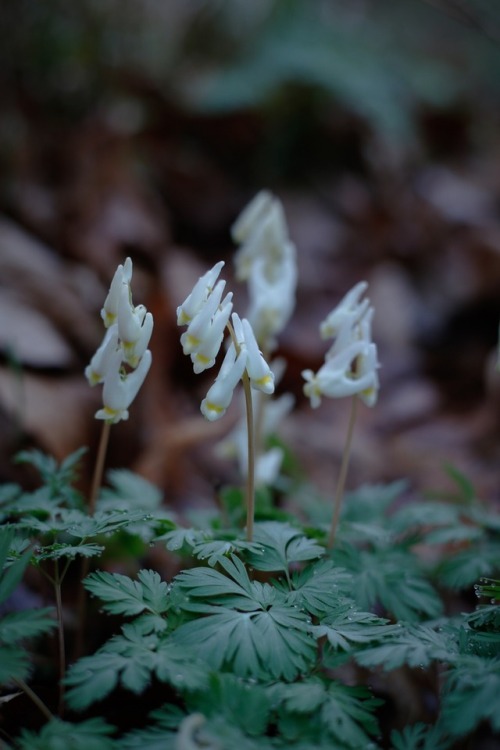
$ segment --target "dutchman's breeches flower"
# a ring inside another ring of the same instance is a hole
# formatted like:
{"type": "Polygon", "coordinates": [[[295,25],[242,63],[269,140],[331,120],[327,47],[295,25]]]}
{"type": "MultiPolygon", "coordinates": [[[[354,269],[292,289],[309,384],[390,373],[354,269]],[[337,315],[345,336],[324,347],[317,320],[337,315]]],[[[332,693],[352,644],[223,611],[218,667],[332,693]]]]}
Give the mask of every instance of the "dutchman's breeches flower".
{"type": "Polygon", "coordinates": [[[241,379],[247,362],[247,350],[242,348],[237,356],[234,343],[231,343],[226,354],[220,370],[219,374],[203,400],[200,407],[203,414],[209,421],[214,421],[220,418],[224,415],[232,400],[234,390],[236,386],[241,379]]]}
{"type": "MultiPolygon", "coordinates": [[[[184,354],[189,355],[198,349],[208,334],[214,317],[218,310],[225,285],[225,281],[221,280],[209,295],[201,307],[188,325],[187,329],[181,337],[181,342],[184,354]]],[[[223,300],[225,304],[229,303],[231,298],[223,300]]]]}
{"type": "Polygon", "coordinates": [[[122,347],[125,361],[133,367],[137,366],[142,356],[148,347],[153,329],[153,317],[151,313],[147,312],[145,306],[141,305],[135,307],[131,304],[129,288],[123,284],[121,291],[120,300],[118,310],[118,332],[122,347]]]}
{"type": "Polygon", "coordinates": [[[270,349],[274,348],[276,344],[275,338],[285,327],[294,311],[295,305],[295,293],[297,282],[297,271],[295,257],[292,253],[285,255],[273,280],[269,280],[265,272],[266,261],[260,258],[255,261],[248,282],[250,305],[248,313],[248,318],[254,330],[257,340],[270,349]]]}
{"type": "Polygon", "coordinates": [[[310,399],[312,408],[318,407],[322,396],[334,398],[357,395],[369,406],[373,406],[376,402],[379,388],[377,350],[376,346],[371,339],[371,325],[373,310],[368,300],[360,300],[367,287],[366,282],[360,282],[347,294],[339,304],[327,317],[321,325],[321,333],[324,338],[335,336],[333,344],[326,355],[325,362],[317,373],[306,369],[302,374],[306,381],[304,392],[310,399]]]}
{"type": "Polygon", "coordinates": [[[188,325],[202,308],[213,291],[214,286],[224,265],[224,261],[220,261],[211,269],[198,279],[191,292],[186,299],[177,309],[177,325],[181,326],[188,325]]]}
{"type": "Polygon", "coordinates": [[[115,273],[101,313],[102,318],[107,329],[104,339],[85,370],[85,374],[91,386],[103,382],[103,408],[96,412],[95,417],[112,423],[129,418],[128,408],[136,396],[151,366],[152,356],[148,348],[153,328],[153,317],[142,304],[134,308],[130,287],[132,272],[132,261],[128,257],[124,264],[119,266],[115,273]]]}
{"type": "Polygon", "coordinates": [[[376,372],[368,370],[358,374],[357,369],[358,358],[368,355],[369,345],[360,341],[354,343],[345,350],[325,362],[316,374],[309,370],[305,370],[302,374],[306,381],[304,392],[311,400],[311,405],[314,409],[319,406],[322,397],[339,398],[360,394],[376,386],[376,372]]]}
{"type": "Polygon", "coordinates": [[[214,315],[211,323],[206,334],[196,349],[190,354],[193,364],[194,373],[198,374],[214,365],[224,337],[224,333],[232,310],[232,295],[230,292],[214,315]]]}
{"type": "Polygon", "coordinates": [[[132,262],[130,258],[127,258],[124,264],[117,267],[101,312],[101,316],[105,326],[107,328],[116,322],[122,289],[124,285],[129,292],[132,274],[132,262]]]}
{"type": "Polygon", "coordinates": [[[95,417],[112,423],[128,419],[129,414],[128,409],[141,387],[152,363],[152,356],[150,351],[146,350],[136,369],[126,374],[122,370],[122,354],[119,348],[114,354],[108,371],[105,377],[103,389],[103,408],[96,412],[95,417]]]}
{"type": "Polygon", "coordinates": [[[368,287],[368,283],[364,281],[356,284],[345,296],[338,305],[334,308],[320,325],[320,334],[323,339],[338,337],[343,330],[352,330],[355,325],[359,323],[369,308],[369,300],[367,299],[360,301],[360,299],[368,287]]]}
{"type": "Polygon", "coordinates": [[[106,331],[105,335],[101,344],[93,356],[89,364],[85,369],[85,376],[92,387],[103,382],[106,374],[111,366],[116,351],[119,347],[118,340],[118,328],[117,324],[113,324],[106,331]]]}
{"type": "MultiPolygon", "coordinates": [[[[246,368],[250,380],[251,386],[255,389],[271,395],[274,391],[274,375],[259,349],[252,327],[246,318],[241,321],[244,339],[244,343],[248,352],[246,368]]],[[[233,313],[233,324],[236,317],[233,313]]]]}

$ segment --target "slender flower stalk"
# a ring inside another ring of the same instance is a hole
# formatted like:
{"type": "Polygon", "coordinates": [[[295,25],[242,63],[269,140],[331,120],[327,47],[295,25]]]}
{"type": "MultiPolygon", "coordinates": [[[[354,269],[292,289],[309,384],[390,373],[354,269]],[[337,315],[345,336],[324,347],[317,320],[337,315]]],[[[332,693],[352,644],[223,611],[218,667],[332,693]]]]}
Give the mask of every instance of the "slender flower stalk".
{"type": "MultiPolygon", "coordinates": [[[[94,515],[98,495],[102,482],[111,426],[129,417],[129,408],[139,391],[151,366],[152,356],[148,347],[153,329],[153,317],[144,305],[133,306],[131,287],[133,267],[131,259],[127,258],[123,265],[119,265],[114,275],[100,315],[106,330],[101,344],[85,369],[85,375],[91,387],[102,383],[103,406],[95,414],[95,418],[103,421],[100,439],[88,503],[88,515],[94,515]]],[[[77,656],[82,652],[86,601],[83,585],[80,589],[78,606],[79,616],[75,650],[77,656]]],[[[89,562],[85,557],[82,567],[82,581],[88,572],[89,562]]]]}
{"type": "Polygon", "coordinates": [[[255,470],[255,446],[252,390],[268,393],[274,392],[274,375],[259,349],[252,327],[247,319],[242,319],[232,311],[232,294],[228,293],[222,300],[225,281],[217,280],[223,265],[221,261],[198,280],[187,298],[177,309],[177,323],[188,327],[181,337],[184,354],[191,356],[195,373],[208,369],[214,365],[223,341],[225,329],[230,333],[230,341],[218,374],[201,403],[200,410],[208,421],[214,421],[223,417],[231,403],[236,386],[241,380],[245,396],[247,419],[247,462],[248,466],[246,499],[247,513],[247,538],[251,539],[253,534],[255,470]]]}
{"type": "Polygon", "coordinates": [[[341,509],[349,463],[351,453],[352,441],[356,419],[359,399],[357,395],[351,397],[351,406],[349,422],[339,475],[335,492],[334,501],[333,505],[334,509],[329,533],[327,541],[327,549],[333,548],[337,528],[341,509]]]}
{"type": "Polygon", "coordinates": [[[339,519],[350,457],[353,434],[359,399],[371,408],[376,402],[379,388],[377,348],[371,339],[371,323],[373,316],[373,309],[367,299],[361,299],[367,288],[366,282],[360,282],[351,289],[320,325],[320,332],[323,338],[334,338],[333,344],[326,354],[324,363],[316,373],[311,370],[304,370],[302,374],[305,380],[304,393],[310,398],[311,406],[316,409],[320,404],[322,396],[332,398],[351,397],[351,409],[347,434],[333,505],[333,514],[327,541],[327,548],[333,547],[339,519]]]}

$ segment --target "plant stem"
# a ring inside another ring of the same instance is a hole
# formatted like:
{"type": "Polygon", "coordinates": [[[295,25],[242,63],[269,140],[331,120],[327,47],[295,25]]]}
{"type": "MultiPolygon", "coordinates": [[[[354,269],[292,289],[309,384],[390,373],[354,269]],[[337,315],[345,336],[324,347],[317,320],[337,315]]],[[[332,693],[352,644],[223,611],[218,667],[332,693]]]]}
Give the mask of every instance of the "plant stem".
{"type": "Polygon", "coordinates": [[[36,694],[23,679],[14,677],[13,680],[19,687],[33,702],[39,709],[43,714],[49,721],[54,718],[52,714],[43,701],[36,694]]]}
{"type": "Polygon", "coordinates": [[[247,514],[246,535],[247,541],[252,541],[253,537],[253,533],[255,506],[255,446],[254,423],[252,396],[250,380],[246,372],[244,372],[242,379],[245,397],[247,432],[247,451],[248,455],[247,468],[246,502],[247,514]]]}
{"type": "MultiPolygon", "coordinates": [[[[245,398],[247,433],[247,473],[246,496],[246,508],[247,512],[246,535],[247,541],[252,541],[253,537],[254,516],[255,508],[255,436],[253,406],[250,379],[246,371],[242,375],[242,380],[245,398]]],[[[241,351],[232,323],[228,322],[226,326],[229,332],[237,354],[241,351]]]]}
{"type": "Polygon", "coordinates": [[[59,704],[58,708],[59,716],[62,716],[64,712],[64,685],[63,680],[66,669],[65,647],[64,634],[64,629],[62,609],[61,580],[58,561],[55,559],[55,570],[54,581],[58,629],[59,661],[59,704]]]}
{"type": "MultiPolygon", "coordinates": [[[[97,499],[102,482],[105,460],[109,441],[111,422],[104,421],[102,428],[94,470],[88,505],[88,512],[90,516],[94,516],[97,499]]],[[[89,559],[85,557],[82,563],[80,587],[78,594],[77,608],[78,618],[78,623],[75,641],[74,658],[78,658],[83,652],[86,615],[86,593],[83,583],[84,578],[88,575],[89,569],[89,559]]]]}
{"type": "Polygon", "coordinates": [[[97,497],[102,481],[105,460],[109,439],[111,424],[110,422],[104,421],[102,428],[96,461],[94,471],[88,506],[88,511],[90,516],[94,515],[97,497]]]}
{"type": "Polygon", "coordinates": [[[331,525],[327,543],[327,549],[333,548],[341,508],[349,462],[351,451],[353,432],[357,414],[358,396],[354,395],[351,401],[351,408],[347,435],[343,453],[341,466],[335,494],[334,501],[334,507],[331,525]]]}

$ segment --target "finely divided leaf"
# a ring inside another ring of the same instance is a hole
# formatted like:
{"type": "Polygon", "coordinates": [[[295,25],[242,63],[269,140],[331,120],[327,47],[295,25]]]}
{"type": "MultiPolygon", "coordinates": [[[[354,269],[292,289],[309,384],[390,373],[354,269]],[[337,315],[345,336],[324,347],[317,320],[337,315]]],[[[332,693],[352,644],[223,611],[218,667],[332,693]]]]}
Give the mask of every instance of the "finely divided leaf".
{"type": "Polygon", "coordinates": [[[69,688],[67,695],[69,705],[76,710],[83,710],[95,702],[105,697],[119,684],[138,695],[149,686],[153,675],[163,682],[170,684],[179,689],[192,690],[203,688],[207,680],[207,671],[204,665],[197,661],[192,650],[188,649],[180,651],[171,639],[158,633],[152,633],[145,635],[141,628],[135,628],[135,622],[123,627],[123,634],[110,640],[92,656],[82,658],[71,667],[65,680],[69,688]]]}
{"type": "Polygon", "coordinates": [[[24,552],[21,557],[13,562],[7,567],[9,556],[9,552],[14,539],[14,530],[8,526],[0,528],[0,603],[5,601],[9,597],[21,580],[25,570],[31,558],[31,550],[29,549],[24,552]]]}
{"type": "Polygon", "coordinates": [[[51,545],[43,547],[36,551],[34,556],[37,561],[41,561],[49,559],[55,560],[63,558],[68,558],[73,559],[78,556],[89,558],[99,556],[102,554],[105,548],[104,546],[90,543],[84,543],[72,545],[66,544],[56,543],[51,545]]]}
{"type": "Polygon", "coordinates": [[[392,636],[388,636],[382,644],[367,648],[354,654],[355,660],[362,666],[369,668],[382,668],[387,672],[406,664],[411,667],[426,667],[434,660],[447,662],[458,649],[452,633],[434,629],[431,625],[420,624],[416,625],[397,626],[399,632],[392,636]]]}
{"type": "Polygon", "coordinates": [[[29,656],[24,648],[9,647],[0,645],[0,685],[11,682],[16,679],[25,679],[29,675],[30,669],[29,656]]]}
{"type": "Polygon", "coordinates": [[[380,618],[370,613],[357,611],[352,605],[346,604],[339,607],[336,612],[329,614],[318,626],[311,626],[310,631],[317,639],[325,635],[332,648],[347,651],[357,645],[370,643],[374,641],[385,640],[388,636],[395,635],[401,629],[396,625],[388,624],[388,620],[380,618]]]}
{"type": "Polygon", "coordinates": [[[500,658],[488,659],[477,656],[468,656],[460,659],[452,669],[447,674],[442,702],[442,711],[439,724],[442,730],[453,736],[461,736],[471,733],[482,721],[488,721],[491,725],[494,732],[500,732],[500,658]]]}
{"type": "Polygon", "coordinates": [[[173,642],[183,648],[188,647],[215,669],[232,669],[236,675],[265,679],[281,677],[291,681],[299,674],[308,670],[315,659],[315,648],[313,639],[306,633],[307,617],[292,607],[273,605],[266,610],[238,611],[221,606],[212,608],[212,614],[181,625],[172,635],[173,642]]]}
{"type": "Polygon", "coordinates": [[[339,601],[345,597],[352,588],[352,575],[343,569],[335,566],[330,560],[324,559],[308,566],[302,571],[292,573],[292,590],[290,591],[286,582],[276,582],[276,587],[287,592],[287,603],[305,609],[313,615],[319,616],[337,607],[339,601]]]}
{"type": "Polygon", "coordinates": [[[270,571],[288,571],[291,563],[311,560],[322,556],[325,552],[324,548],[315,541],[305,536],[301,530],[294,528],[288,524],[277,522],[263,522],[255,525],[254,542],[258,544],[264,549],[260,554],[250,553],[246,556],[250,564],[257,570],[270,571]]]}
{"type": "Polygon", "coordinates": [[[59,750],[64,747],[73,750],[114,750],[119,748],[120,744],[115,742],[109,735],[113,734],[114,728],[106,723],[103,719],[97,717],[88,719],[80,723],[71,723],[54,718],[43,727],[38,734],[31,731],[23,730],[16,746],[20,750],[59,750]]]}
{"type": "Polygon", "coordinates": [[[162,581],[158,573],[150,570],[141,570],[138,575],[138,580],[134,581],[127,576],[99,571],[91,574],[84,581],[85,588],[103,601],[103,609],[112,614],[120,614],[128,616],[134,616],[146,611],[158,615],[166,612],[169,606],[168,593],[168,585],[162,581]]]}
{"type": "Polygon", "coordinates": [[[50,607],[37,610],[26,610],[8,613],[0,619],[0,643],[7,645],[14,645],[25,639],[36,637],[47,632],[56,626],[56,622],[54,616],[54,610],[50,607]]]}

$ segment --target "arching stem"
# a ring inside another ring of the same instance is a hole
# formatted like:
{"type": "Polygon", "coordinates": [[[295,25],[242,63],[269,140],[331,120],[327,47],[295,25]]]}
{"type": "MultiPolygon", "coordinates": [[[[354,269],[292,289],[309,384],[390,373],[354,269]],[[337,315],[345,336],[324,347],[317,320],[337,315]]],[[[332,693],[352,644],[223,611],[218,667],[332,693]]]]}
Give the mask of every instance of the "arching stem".
{"type": "Polygon", "coordinates": [[[347,435],[343,453],[341,466],[335,494],[332,520],[327,543],[327,549],[332,549],[334,542],[340,514],[351,451],[353,432],[357,414],[358,396],[354,395],[351,401],[351,407],[347,435]]]}

